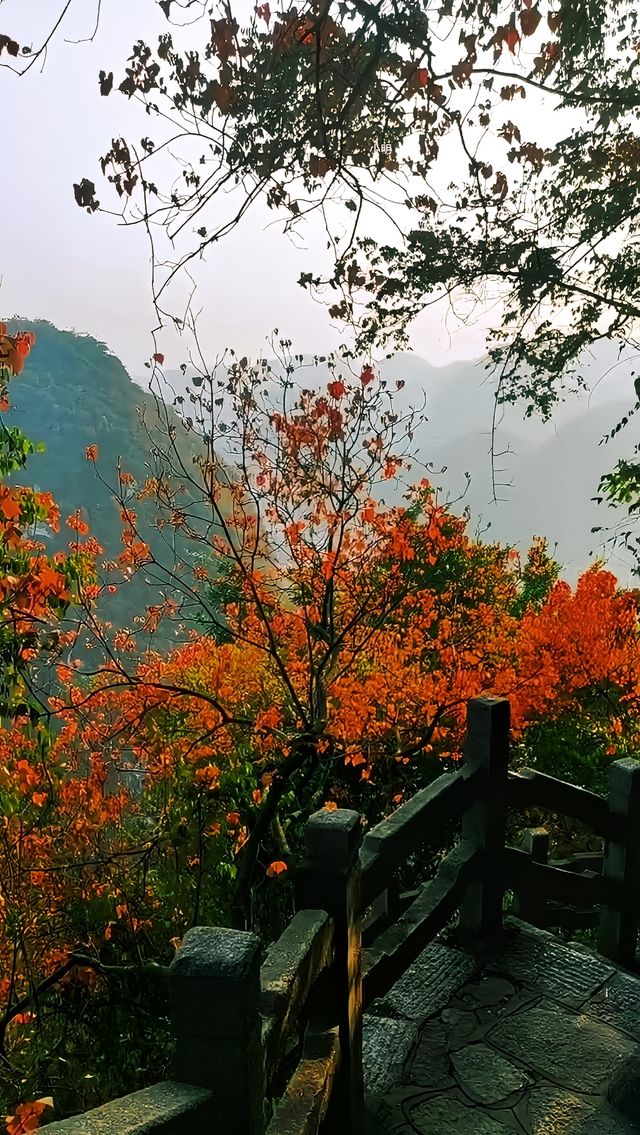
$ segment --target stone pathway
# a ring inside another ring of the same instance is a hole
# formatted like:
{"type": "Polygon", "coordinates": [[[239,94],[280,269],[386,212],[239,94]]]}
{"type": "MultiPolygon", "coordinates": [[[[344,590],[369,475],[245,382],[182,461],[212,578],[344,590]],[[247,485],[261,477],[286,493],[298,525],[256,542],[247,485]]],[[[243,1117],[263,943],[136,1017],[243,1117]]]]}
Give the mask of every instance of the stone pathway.
{"type": "Polygon", "coordinates": [[[640,981],[602,958],[579,947],[564,945],[550,934],[509,919],[503,951],[483,961],[437,940],[429,946],[384,999],[374,1002],[364,1019],[365,1081],[373,1132],[389,1135],[634,1135],[640,1128],[612,1108],[604,1096],[612,1075],[634,1052],[640,1039],[640,981]]]}

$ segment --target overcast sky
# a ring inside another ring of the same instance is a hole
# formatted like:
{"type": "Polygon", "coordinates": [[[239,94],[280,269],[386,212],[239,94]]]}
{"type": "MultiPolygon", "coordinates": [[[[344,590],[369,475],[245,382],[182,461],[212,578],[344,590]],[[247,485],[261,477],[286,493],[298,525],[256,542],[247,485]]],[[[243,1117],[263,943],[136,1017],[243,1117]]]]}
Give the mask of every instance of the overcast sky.
{"type": "MultiPolygon", "coordinates": [[[[106,99],[99,95],[97,75],[102,68],[120,77],[132,44],[140,37],[152,43],[168,26],[155,0],[103,0],[99,27],[93,42],[69,43],[90,36],[95,28],[96,0],[75,0],[51,45],[43,70],[37,65],[21,80],[7,70],[0,70],[4,152],[19,156],[0,184],[3,224],[0,307],[4,314],[47,318],[59,326],[89,332],[105,342],[136,375],[151,352],[149,330],[155,324],[150,301],[149,254],[144,230],[121,227],[113,216],[89,215],[76,206],[71,185],[85,176],[95,181],[99,197],[106,203],[115,199],[101,177],[97,161],[117,135],[136,139],[154,129],[140,108],[117,93],[106,99]]],[[[208,349],[215,352],[229,345],[248,355],[257,353],[276,326],[300,351],[326,353],[340,341],[323,307],[315,302],[295,283],[301,272],[317,265],[326,243],[320,220],[309,225],[293,244],[266,206],[257,206],[244,218],[238,230],[217,246],[199,272],[201,316],[208,349]]],[[[482,356],[485,344],[483,325],[465,329],[451,314],[445,301],[414,322],[412,349],[435,365],[482,356]]],[[[64,0],[0,0],[0,30],[23,43],[40,42],[64,0]]],[[[163,345],[171,366],[183,361],[168,342],[163,345]]],[[[233,9],[240,19],[252,0],[234,0],[233,9]]]]}
{"type": "MultiPolygon", "coordinates": [[[[151,131],[148,117],[117,93],[106,99],[99,95],[97,74],[102,69],[120,74],[132,43],[139,38],[153,41],[168,25],[153,0],[103,0],[100,27],[93,43],[72,44],[64,41],[90,36],[95,22],[94,0],[76,0],[51,46],[42,74],[36,66],[21,80],[6,70],[0,71],[4,152],[19,156],[0,181],[3,228],[0,305],[3,314],[47,318],[59,326],[89,332],[107,344],[137,374],[150,354],[149,330],[154,322],[150,301],[148,242],[142,229],[123,228],[113,216],[89,215],[76,206],[71,185],[85,176],[94,181],[105,204],[113,199],[99,172],[98,159],[117,135],[136,138],[151,131]]],[[[323,307],[313,301],[295,282],[324,242],[319,223],[310,226],[296,247],[281,231],[267,207],[259,206],[244,219],[239,229],[211,252],[200,274],[200,301],[208,348],[214,351],[230,346],[250,355],[258,352],[274,328],[293,340],[296,350],[323,353],[338,345],[339,339],[323,307]]],[[[418,319],[413,339],[414,349],[435,364],[480,356],[484,347],[483,329],[456,328],[445,307],[418,319]]],[[[5,0],[0,5],[0,30],[22,42],[36,42],[62,0],[5,0]]],[[[173,365],[183,360],[167,350],[173,365]]]]}
{"type": "MultiPolygon", "coordinates": [[[[38,62],[22,79],[0,67],[3,152],[15,156],[12,164],[5,159],[0,195],[3,235],[0,274],[0,315],[48,319],[58,326],[92,334],[109,345],[133,375],[140,375],[153,349],[149,332],[155,322],[151,301],[148,241],[143,228],[124,227],[115,216],[87,213],[76,206],[71,185],[85,177],[96,182],[98,197],[112,208],[116,196],[103,179],[97,162],[117,136],[138,140],[153,131],[153,122],[136,103],[115,92],[107,99],[99,95],[97,72],[114,70],[117,84],[134,41],[141,38],[153,44],[169,27],[155,0],[102,0],[101,18],[93,42],[86,42],[95,30],[97,0],[74,0],[48,51],[43,69],[38,62]]],[[[208,352],[215,354],[232,345],[240,354],[257,355],[275,328],[293,341],[293,351],[324,354],[339,345],[339,329],[331,322],[323,305],[314,301],[296,282],[302,271],[317,268],[325,256],[326,239],[319,215],[292,240],[284,235],[274,213],[259,203],[244,217],[239,227],[210,251],[206,265],[199,265],[197,307],[203,307],[198,325],[208,352]]],[[[482,357],[490,314],[486,313],[470,328],[457,321],[445,300],[424,312],[413,324],[411,349],[434,365],[482,357]]],[[[63,6],[63,0],[0,0],[0,31],[24,43],[40,44],[63,6]]],[[[541,113],[545,113],[545,140],[548,144],[567,129],[568,118],[529,99],[518,108],[519,120],[539,138],[541,113]]],[[[171,367],[184,361],[184,352],[168,332],[158,343],[171,367]]],[[[616,371],[598,388],[597,400],[615,397],[616,371]]],[[[253,0],[233,0],[233,11],[240,20],[250,12],[253,0]]],[[[198,43],[202,41],[202,30],[184,32],[198,43]]],[[[447,163],[446,180],[456,175],[447,163]]]]}
{"type": "MultiPolygon", "coordinates": [[[[100,97],[97,76],[101,69],[114,71],[117,83],[134,42],[140,38],[152,43],[169,27],[155,0],[102,0],[101,19],[94,39],[97,0],[74,0],[48,51],[43,69],[38,62],[22,79],[0,67],[4,171],[0,183],[0,203],[3,220],[2,261],[0,265],[0,315],[46,318],[58,326],[92,334],[111,348],[133,375],[141,375],[153,349],[149,331],[156,321],[152,310],[148,242],[143,228],[124,227],[115,216],[87,213],[76,206],[71,185],[85,177],[95,181],[99,198],[111,206],[116,199],[100,173],[98,161],[116,136],[138,139],[153,132],[153,123],[138,105],[115,92],[108,98],[100,97]]],[[[301,272],[322,263],[327,243],[319,216],[291,241],[265,205],[258,204],[244,217],[239,227],[209,252],[207,264],[199,266],[197,306],[202,307],[199,328],[209,353],[215,354],[232,345],[240,354],[257,355],[275,328],[293,341],[293,351],[325,354],[339,344],[339,330],[331,322],[323,305],[314,301],[296,282],[301,272]]],[[[473,327],[463,327],[444,301],[422,314],[413,324],[411,346],[416,353],[435,366],[482,357],[490,315],[486,312],[473,327]]],[[[0,31],[24,43],[41,43],[64,0],[0,0],[0,31]]],[[[545,114],[545,142],[550,142],[567,128],[568,118],[528,100],[517,109],[525,130],[531,122],[533,137],[540,137],[540,113],[545,114]]],[[[623,368],[617,368],[600,384],[594,399],[600,403],[629,391],[623,368]]],[[[172,367],[185,360],[184,352],[168,334],[158,342],[172,367]]],[[[250,11],[253,0],[234,0],[233,10],[240,20],[250,11]]],[[[201,43],[202,30],[184,32],[201,43]]],[[[456,174],[447,166],[446,179],[456,174]]]]}

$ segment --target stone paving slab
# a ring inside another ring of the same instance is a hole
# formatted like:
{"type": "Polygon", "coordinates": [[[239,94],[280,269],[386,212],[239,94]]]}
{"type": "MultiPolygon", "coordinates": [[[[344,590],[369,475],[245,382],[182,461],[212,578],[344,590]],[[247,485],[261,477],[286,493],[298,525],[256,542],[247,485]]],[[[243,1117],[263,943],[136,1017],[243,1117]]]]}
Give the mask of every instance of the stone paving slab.
{"type": "Polygon", "coordinates": [[[531,1078],[522,1068],[515,1065],[493,1050],[485,1044],[478,1043],[469,1045],[453,1054],[451,1060],[458,1083],[466,1095],[475,1103],[490,1107],[511,1103],[514,1095],[520,1095],[526,1087],[533,1082],[531,1078]]]}
{"type": "Polygon", "coordinates": [[[489,1043],[501,1051],[522,1061],[524,1065],[541,1076],[568,1089],[590,1093],[603,1093],[614,1069],[621,1059],[630,1056],[634,1046],[628,1038],[613,1028],[586,1016],[569,1012],[549,1002],[542,1002],[500,1022],[488,1034],[489,1043]]]}
{"type": "Polygon", "coordinates": [[[617,972],[612,978],[587,1004],[583,1009],[589,1014],[625,1032],[637,1041],[640,1041],[640,999],[638,991],[638,978],[622,972],[617,972]]]}
{"type": "Polygon", "coordinates": [[[476,968],[475,958],[461,951],[433,942],[424,950],[393,987],[387,996],[372,1003],[370,1010],[371,1014],[420,1021],[441,1010],[476,968]]]}
{"type": "Polygon", "coordinates": [[[583,1097],[544,1086],[531,1089],[527,1102],[527,1109],[524,1118],[531,1135],[630,1135],[637,1130],[621,1117],[603,1101],[591,1102],[583,1097]]]}
{"type": "Polygon", "coordinates": [[[507,927],[512,936],[502,951],[488,962],[490,967],[496,966],[500,973],[535,986],[548,996],[577,1008],[596,993],[604,984],[616,974],[616,967],[605,959],[566,945],[547,932],[538,930],[514,919],[508,919],[507,927]]]}
{"type": "Polygon", "coordinates": [[[462,1103],[458,1099],[444,1096],[436,1096],[430,1099],[416,1103],[409,1113],[410,1122],[414,1130],[432,1135],[450,1135],[454,1132],[458,1135],[507,1135],[510,1129],[494,1117],[462,1103]]]}
{"type": "Polygon", "coordinates": [[[640,1126],[615,1111],[604,1096],[613,1076],[637,1050],[636,1035],[640,1040],[640,980],[586,951],[566,946],[551,935],[513,920],[504,953],[483,959],[435,941],[389,993],[364,1016],[368,1101],[376,1120],[375,1135],[618,1135],[640,1135],[640,1126]],[[568,976],[566,989],[560,984],[563,972],[568,976]]]}
{"type": "Polygon", "coordinates": [[[375,1108],[386,1092],[400,1080],[404,1066],[411,1052],[416,1046],[418,1031],[416,1025],[403,1020],[399,1020],[365,1014],[363,1022],[363,1054],[365,1089],[369,1104],[375,1108]]]}

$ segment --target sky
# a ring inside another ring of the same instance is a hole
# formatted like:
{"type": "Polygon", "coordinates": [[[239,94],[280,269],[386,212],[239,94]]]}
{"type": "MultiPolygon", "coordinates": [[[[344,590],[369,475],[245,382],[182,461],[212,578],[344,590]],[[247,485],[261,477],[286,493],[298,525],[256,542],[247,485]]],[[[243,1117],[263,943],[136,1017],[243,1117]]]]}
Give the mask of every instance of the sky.
{"type": "MultiPolygon", "coordinates": [[[[108,345],[134,377],[144,376],[144,364],[154,350],[150,332],[157,321],[152,308],[149,245],[143,227],[125,227],[115,215],[89,214],[76,205],[71,186],[85,177],[95,182],[99,199],[112,207],[116,198],[100,172],[99,159],[118,135],[135,140],[153,132],[153,123],[139,105],[116,92],[106,99],[99,95],[98,72],[114,70],[117,85],[133,43],[140,38],[152,43],[169,27],[155,0],[103,0],[96,31],[97,0],[70,0],[70,7],[49,48],[43,68],[39,62],[22,78],[0,67],[0,99],[4,153],[16,155],[9,174],[0,179],[0,208],[4,221],[0,275],[0,315],[48,319],[57,326],[90,334],[108,345]]],[[[275,329],[293,342],[293,352],[326,354],[340,345],[340,331],[324,308],[296,283],[302,271],[321,266],[326,255],[326,237],[318,214],[291,240],[265,204],[258,203],[235,230],[209,252],[206,264],[199,265],[196,308],[203,309],[198,325],[210,359],[229,347],[252,358],[264,350],[275,329]]],[[[468,327],[455,318],[445,299],[422,313],[411,327],[411,349],[435,367],[483,357],[491,314],[485,311],[468,327]]],[[[0,0],[0,31],[23,43],[41,43],[65,0],[0,0]]],[[[533,137],[540,137],[540,113],[545,114],[544,135],[548,144],[565,131],[569,118],[528,100],[517,108],[524,131],[531,122],[533,137]]],[[[157,340],[170,368],[185,362],[185,349],[169,331],[157,340]]],[[[595,402],[615,397],[626,381],[618,367],[595,392],[595,402]]],[[[233,0],[233,10],[240,20],[250,12],[253,0],[233,0]]],[[[455,168],[446,167],[446,180],[455,176],[455,168]]],[[[185,5],[185,21],[193,9],[185,5]]],[[[184,38],[195,35],[186,27],[184,38]]]]}
{"type": "MultiPolygon", "coordinates": [[[[1,215],[13,223],[4,226],[0,292],[0,308],[5,315],[47,318],[58,326],[91,333],[117,353],[131,373],[138,376],[153,349],[148,331],[155,323],[150,297],[149,249],[143,229],[124,228],[113,216],[87,214],[75,204],[71,185],[87,176],[105,203],[111,199],[97,162],[117,135],[136,138],[152,131],[143,110],[117,93],[102,99],[97,86],[100,69],[120,75],[131,45],[140,37],[152,42],[168,25],[154,0],[107,0],[93,42],[69,43],[90,37],[95,27],[96,0],[74,0],[48,51],[44,69],[37,64],[20,80],[7,69],[0,70],[0,98],[3,109],[3,143],[5,151],[17,155],[18,174],[3,177],[0,186],[1,215]]],[[[260,351],[275,328],[293,341],[295,351],[324,354],[338,346],[341,335],[326,313],[296,282],[302,271],[316,265],[326,242],[318,219],[293,241],[284,236],[271,211],[261,204],[247,215],[238,229],[211,252],[199,275],[198,303],[208,349],[215,353],[229,346],[251,357],[260,351]]],[[[485,346],[483,323],[468,329],[452,317],[446,301],[419,317],[412,331],[412,349],[436,366],[482,356],[485,346]]],[[[0,30],[21,42],[38,42],[63,0],[0,0],[0,30]]],[[[168,341],[162,345],[171,366],[184,361],[168,341]]],[[[248,0],[235,1],[233,11],[241,13],[248,0]]]]}

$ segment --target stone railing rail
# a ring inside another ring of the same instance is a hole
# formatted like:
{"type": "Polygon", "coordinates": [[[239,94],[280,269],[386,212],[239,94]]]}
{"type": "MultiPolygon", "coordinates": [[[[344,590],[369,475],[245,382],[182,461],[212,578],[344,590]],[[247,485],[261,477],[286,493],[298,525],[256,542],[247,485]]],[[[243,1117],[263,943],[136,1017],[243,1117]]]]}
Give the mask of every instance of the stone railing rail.
{"type": "Polygon", "coordinates": [[[468,702],[466,739],[462,767],[437,779],[361,838],[361,819],[355,811],[319,811],[306,823],[306,854],[294,876],[297,913],[260,967],[261,944],[253,933],[212,927],[190,929],[169,970],[169,999],[176,1044],[173,1079],[48,1128],[54,1135],[254,1135],[361,1135],[363,1129],[362,1008],[386,990],[458,911],[458,930],[477,941],[499,942],[505,893],[511,890],[518,916],[540,925],[599,925],[599,952],[621,964],[634,965],[640,912],[640,762],[625,759],[611,763],[608,799],[532,770],[509,772],[510,705],[505,698],[474,698],[468,702]],[[543,828],[528,829],[522,849],[506,845],[508,811],[533,807],[577,819],[604,840],[603,849],[548,863],[549,835],[543,828]],[[441,833],[444,823],[460,822],[460,839],[442,859],[433,878],[411,895],[401,895],[397,875],[406,862],[441,833]]]}

